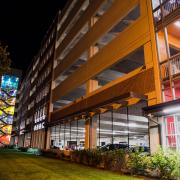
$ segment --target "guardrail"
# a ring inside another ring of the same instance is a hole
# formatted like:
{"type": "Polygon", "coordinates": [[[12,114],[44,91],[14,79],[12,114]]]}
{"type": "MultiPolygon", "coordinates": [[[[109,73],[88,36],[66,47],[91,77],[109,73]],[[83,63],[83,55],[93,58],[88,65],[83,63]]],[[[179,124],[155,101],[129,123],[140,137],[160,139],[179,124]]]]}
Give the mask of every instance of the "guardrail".
{"type": "Polygon", "coordinates": [[[180,0],[166,0],[157,7],[153,10],[154,19],[155,23],[157,23],[167,16],[178,8],[180,7],[180,0]]]}
{"type": "Polygon", "coordinates": [[[173,56],[168,60],[166,60],[160,63],[161,73],[162,80],[163,79],[165,79],[169,77],[170,74],[172,76],[180,74],[180,53],[179,53],[177,54],[174,56],[173,56]]]}

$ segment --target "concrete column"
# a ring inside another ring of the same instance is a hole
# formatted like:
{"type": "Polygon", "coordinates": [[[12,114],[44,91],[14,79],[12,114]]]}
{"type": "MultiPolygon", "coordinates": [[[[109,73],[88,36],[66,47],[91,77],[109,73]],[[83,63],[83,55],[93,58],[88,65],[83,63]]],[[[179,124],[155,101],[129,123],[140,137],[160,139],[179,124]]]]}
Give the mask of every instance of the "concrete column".
{"type": "Polygon", "coordinates": [[[96,119],[88,118],[85,122],[85,149],[95,149],[97,145],[97,132],[96,134],[97,128],[97,121],[96,119]]]}
{"type": "Polygon", "coordinates": [[[50,128],[47,128],[47,130],[45,130],[45,141],[44,139],[45,143],[45,147],[43,148],[47,149],[50,149],[50,142],[51,138],[50,140],[51,133],[50,132],[50,128]]]}
{"type": "Polygon", "coordinates": [[[85,149],[89,149],[90,147],[90,119],[86,119],[85,122],[85,149]]]}
{"type": "Polygon", "coordinates": [[[164,60],[168,59],[168,52],[167,54],[168,51],[166,46],[165,35],[163,31],[161,31],[157,33],[157,37],[158,49],[159,58],[160,62],[164,60]]]}
{"type": "MultiPolygon", "coordinates": [[[[88,117],[90,118],[86,119],[85,124],[85,149],[89,149],[96,148],[96,129],[97,125],[96,121],[93,121],[92,118],[94,117],[88,117]]],[[[98,88],[98,81],[96,80],[89,79],[91,80],[87,81],[86,88],[86,95],[87,95],[92,92],[98,88]]],[[[88,59],[89,59],[93,56],[98,52],[98,48],[96,46],[92,46],[89,48],[88,55],[88,59]]],[[[90,28],[96,23],[97,19],[98,18],[92,17],[89,23],[89,26],[90,28]]]]}
{"type": "Polygon", "coordinates": [[[96,80],[90,80],[87,82],[87,86],[85,87],[87,87],[86,92],[87,95],[98,88],[98,81],[96,80]]]}
{"type": "Polygon", "coordinates": [[[90,141],[90,147],[91,149],[95,149],[97,146],[97,119],[92,119],[90,129],[90,138],[91,136],[90,141]]]}
{"type": "Polygon", "coordinates": [[[158,123],[157,120],[157,118],[152,118],[153,121],[150,120],[149,124],[149,128],[150,142],[150,149],[151,153],[155,153],[158,149],[161,144],[160,126],[153,122],[154,121],[158,123]]]}

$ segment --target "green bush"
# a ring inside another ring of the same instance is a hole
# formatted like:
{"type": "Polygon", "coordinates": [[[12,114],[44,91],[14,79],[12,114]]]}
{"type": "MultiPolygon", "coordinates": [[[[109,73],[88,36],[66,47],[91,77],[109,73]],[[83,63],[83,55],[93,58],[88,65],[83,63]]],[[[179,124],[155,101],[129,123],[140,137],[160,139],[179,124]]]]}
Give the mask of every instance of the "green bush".
{"type": "Polygon", "coordinates": [[[29,147],[19,147],[18,150],[20,150],[22,152],[27,152],[28,148],[29,147]]]}
{"type": "Polygon", "coordinates": [[[88,165],[92,166],[96,166],[100,164],[101,160],[101,152],[97,150],[88,150],[87,154],[88,152],[88,165]]]}
{"type": "Polygon", "coordinates": [[[126,163],[125,158],[126,152],[122,149],[118,149],[120,150],[109,151],[102,153],[102,161],[104,164],[104,168],[107,169],[115,171],[121,171],[121,170],[125,165],[125,161],[126,163]]]}
{"type": "Polygon", "coordinates": [[[179,176],[180,179],[179,173],[180,171],[180,154],[171,150],[167,149],[168,150],[163,150],[160,148],[156,153],[152,155],[151,160],[150,166],[149,166],[152,170],[156,171],[161,179],[175,179],[179,176]]]}
{"type": "MultiPolygon", "coordinates": [[[[141,151],[137,150],[134,151],[136,152],[126,151],[121,149],[119,150],[118,150],[102,152],[99,150],[76,150],[71,152],[71,158],[70,160],[74,162],[79,163],[90,166],[98,167],[102,167],[105,169],[122,172],[124,173],[128,173],[140,175],[156,176],[162,179],[177,179],[178,176],[179,178],[180,166],[180,155],[179,153],[168,150],[164,151],[160,148],[159,151],[152,155],[146,154],[141,151]]],[[[63,155],[63,151],[60,152],[58,156],[57,157],[57,153],[49,151],[43,151],[43,155],[56,158],[59,157],[60,159],[64,159],[66,160],[63,155]]]]}
{"type": "Polygon", "coordinates": [[[131,173],[132,174],[142,174],[142,175],[146,174],[146,172],[149,166],[150,160],[151,162],[151,157],[145,154],[144,154],[140,151],[136,150],[135,152],[130,152],[128,156],[128,159],[127,166],[131,173]]]}
{"type": "Polygon", "coordinates": [[[71,160],[74,162],[80,163],[91,166],[95,166],[99,164],[101,160],[101,155],[99,151],[97,150],[76,150],[72,152],[71,156],[71,160]]]}
{"type": "Polygon", "coordinates": [[[28,148],[27,153],[31,154],[40,155],[42,154],[40,153],[42,153],[40,149],[36,148],[28,148]]]}
{"type": "Polygon", "coordinates": [[[57,156],[57,153],[49,150],[42,150],[41,152],[43,156],[54,158],[58,157],[57,156]]]}
{"type": "Polygon", "coordinates": [[[11,149],[15,149],[17,147],[14,145],[5,145],[4,148],[11,149]]]}

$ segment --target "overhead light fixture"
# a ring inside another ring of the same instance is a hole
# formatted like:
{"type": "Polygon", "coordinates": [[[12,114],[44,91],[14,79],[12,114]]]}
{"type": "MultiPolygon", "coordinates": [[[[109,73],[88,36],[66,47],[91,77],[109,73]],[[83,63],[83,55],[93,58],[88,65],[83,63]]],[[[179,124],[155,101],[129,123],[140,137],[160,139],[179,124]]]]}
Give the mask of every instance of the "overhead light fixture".
{"type": "Polygon", "coordinates": [[[180,28],[180,21],[176,21],[174,24],[178,27],[180,28]]]}
{"type": "Polygon", "coordinates": [[[166,114],[177,113],[179,112],[180,114],[180,106],[175,106],[177,107],[173,107],[165,109],[162,111],[166,114]]]}

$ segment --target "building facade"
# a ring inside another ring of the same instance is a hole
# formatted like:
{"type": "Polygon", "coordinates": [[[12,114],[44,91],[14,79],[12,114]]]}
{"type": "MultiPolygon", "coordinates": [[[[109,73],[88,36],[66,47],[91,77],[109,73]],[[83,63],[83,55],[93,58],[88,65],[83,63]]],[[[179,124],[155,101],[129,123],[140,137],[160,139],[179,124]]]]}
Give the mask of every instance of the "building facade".
{"type": "Polygon", "coordinates": [[[8,145],[10,144],[11,132],[13,131],[12,126],[14,122],[13,119],[16,112],[16,107],[15,107],[17,92],[20,80],[21,80],[21,71],[16,69],[11,69],[8,73],[4,74],[1,76],[0,85],[0,146],[8,145]]]}
{"type": "Polygon", "coordinates": [[[157,0],[130,0],[126,1],[112,0],[75,0],[68,1],[64,9],[57,15],[56,19],[47,34],[40,50],[29,69],[19,91],[19,105],[17,113],[17,120],[19,128],[17,134],[19,146],[28,146],[40,148],[58,148],[62,149],[67,148],[74,149],[95,148],[109,144],[127,144],[127,146],[139,146],[150,147],[152,152],[156,150],[162,135],[160,128],[165,126],[162,122],[166,121],[169,123],[173,120],[163,120],[159,120],[156,116],[148,112],[147,108],[168,101],[172,101],[179,98],[179,53],[180,47],[179,38],[179,10],[180,4],[178,0],[167,0],[163,1],[157,0]]]}
{"type": "Polygon", "coordinates": [[[28,147],[32,146],[33,147],[44,148],[45,138],[45,122],[47,121],[49,112],[49,104],[51,88],[53,62],[54,54],[55,43],[56,31],[56,18],[47,32],[41,44],[41,47],[38,53],[34,58],[29,68],[28,69],[19,89],[18,94],[17,114],[16,112],[14,127],[15,131],[13,136],[16,140],[16,144],[21,147],[23,146],[28,147]]]}

